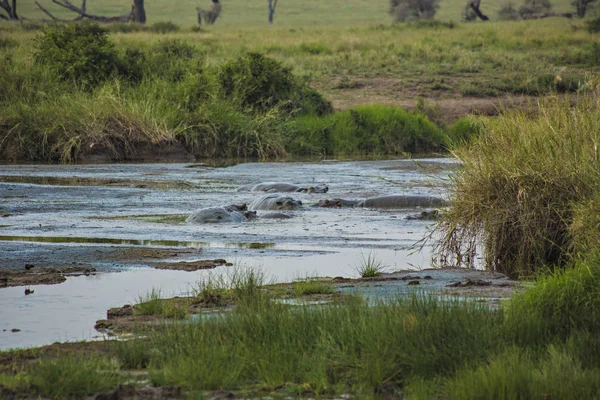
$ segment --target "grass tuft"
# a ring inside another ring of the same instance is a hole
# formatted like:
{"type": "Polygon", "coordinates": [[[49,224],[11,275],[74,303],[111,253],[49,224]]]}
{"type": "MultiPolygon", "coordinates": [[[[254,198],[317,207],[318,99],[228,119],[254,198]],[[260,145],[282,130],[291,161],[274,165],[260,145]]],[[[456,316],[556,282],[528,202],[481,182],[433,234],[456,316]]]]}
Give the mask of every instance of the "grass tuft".
{"type": "Polygon", "coordinates": [[[378,260],[375,255],[369,253],[366,257],[362,254],[360,255],[359,264],[355,267],[355,271],[363,278],[377,277],[386,271],[387,267],[382,261],[378,260]]]}

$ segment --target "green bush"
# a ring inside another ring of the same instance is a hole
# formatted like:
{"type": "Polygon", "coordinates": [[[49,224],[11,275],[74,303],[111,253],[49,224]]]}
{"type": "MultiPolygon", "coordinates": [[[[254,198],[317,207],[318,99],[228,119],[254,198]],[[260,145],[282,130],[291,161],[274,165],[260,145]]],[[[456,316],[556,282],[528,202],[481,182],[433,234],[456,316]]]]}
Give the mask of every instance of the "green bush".
{"type": "Polygon", "coordinates": [[[172,82],[176,82],[180,81],[188,74],[202,72],[203,60],[195,47],[179,39],[167,39],[160,42],[150,49],[146,70],[147,74],[166,79],[172,82]]]}
{"type": "Polygon", "coordinates": [[[18,46],[18,41],[17,43],[14,39],[8,38],[4,38],[0,37],[0,50],[7,49],[11,49],[18,46]]]}
{"type": "Polygon", "coordinates": [[[151,25],[149,28],[150,31],[156,33],[160,33],[162,34],[176,32],[180,30],[180,26],[172,22],[168,21],[169,22],[157,22],[151,25]]]}
{"type": "Polygon", "coordinates": [[[590,34],[591,32],[591,34],[600,32],[600,17],[597,17],[588,21],[587,22],[587,29],[590,34]]]}
{"type": "Polygon", "coordinates": [[[453,146],[468,143],[474,138],[479,135],[483,128],[481,122],[472,118],[462,118],[457,120],[448,127],[448,138],[449,140],[448,145],[453,146]]]}
{"type": "Polygon", "coordinates": [[[118,55],[114,45],[108,38],[108,31],[96,24],[86,23],[80,23],[57,26],[49,26],[36,39],[34,59],[37,64],[42,65],[56,72],[62,79],[85,85],[94,86],[106,80],[116,71],[118,55]]]}
{"type": "Polygon", "coordinates": [[[389,106],[369,105],[354,108],[323,117],[307,116],[297,118],[289,122],[285,134],[287,151],[296,154],[398,154],[406,152],[421,153],[441,150],[445,142],[444,136],[440,129],[431,122],[423,115],[410,113],[402,109],[389,106]]]}
{"type": "Polygon", "coordinates": [[[295,80],[290,69],[283,66],[280,62],[259,53],[249,53],[225,64],[220,68],[219,79],[224,96],[239,103],[243,109],[249,109],[260,112],[264,112],[291,98],[296,86],[295,80]]]}

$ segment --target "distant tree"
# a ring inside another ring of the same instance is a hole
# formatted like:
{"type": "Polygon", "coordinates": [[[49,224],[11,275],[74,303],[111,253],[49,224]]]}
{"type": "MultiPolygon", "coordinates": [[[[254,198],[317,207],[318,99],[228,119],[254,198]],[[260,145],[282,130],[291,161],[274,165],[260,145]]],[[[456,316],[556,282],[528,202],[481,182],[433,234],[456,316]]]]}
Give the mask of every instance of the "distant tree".
{"type": "MultiPolygon", "coordinates": [[[[146,16],[144,6],[144,0],[133,0],[131,11],[129,13],[118,16],[108,17],[87,13],[87,1],[83,0],[80,7],[74,5],[68,0],[52,0],[53,3],[69,10],[79,15],[73,20],[88,20],[98,22],[127,22],[132,21],[140,23],[146,23],[146,16]]],[[[60,21],[65,22],[67,21],[56,17],[51,13],[36,0],[34,0],[35,4],[47,15],[54,21],[60,21]]]]}
{"type": "Polygon", "coordinates": [[[214,24],[216,20],[219,16],[222,8],[221,4],[219,0],[212,0],[213,4],[211,10],[205,10],[199,7],[196,8],[198,16],[198,24],[202,24],[204,21],[204,24],[210,25],[214,24]]]}
{"type": "Polygon", "coordinates": [[[544,15],[549,13],[552,9],[552,5],[550,0],[525,0],[523,4],[519,9],[519,13],[523,19],[527,19],[535,15],[544,15]]]}
{"type": "Polygon", "coordinates": [[[582,18],[585,17],[588,7],[591,3],[595,2],[597,0],[573,0],[572,5],[576,8],[576,12],[578,16],[582,18]]]}
{"type": "Polygon", "coordinates": [[[17,0],[11,0],[10,4],[8,0],[0,0],[0,9],[4,10],[5,11],[7,15],[0,13],[0,19],[11,20],[18,20],[19,18],[17,14],[17,0]]]}
{"type": "Polygon", "coordinates": [[[268,18],[269,24],[272,24],[277,3],[278,0],[268,0],[268,7],[269,11],[268,18]]]}
{"type": "Polygon", "coordinates": [[[468,0],[467,3],[465,13],[465,20],[470,21],[474,20],[478,17],[484,21],[488,21],[489,19],[480,9],[480,4],[481,0],[468,0]]]}
{"type": "Polygon", "coordinates": [[[397,22],[401,22],[419,19],[428,19],[433,17],[436,13],[439,6],[439,0],[391,0],[391,4],[390,13],[397,22]]]}

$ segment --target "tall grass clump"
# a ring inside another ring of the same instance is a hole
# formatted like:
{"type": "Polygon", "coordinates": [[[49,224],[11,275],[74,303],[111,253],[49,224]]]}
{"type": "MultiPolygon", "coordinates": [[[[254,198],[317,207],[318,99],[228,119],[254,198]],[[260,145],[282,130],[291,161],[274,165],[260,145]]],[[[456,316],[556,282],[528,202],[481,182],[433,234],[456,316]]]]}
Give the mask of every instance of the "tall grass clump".
{"type": "Polygon", "coordinates": [[[161,292],[159,289],[153,288],[148,294],[139,296],[137,303],[134,308],[134,315],[154,315],[163,317],[180,319],[187,317],[187,310],[184,304],[177,303],[174,299],[170,300],[162,298],[161,292]]]}
{"type": "Polygon", "coordinates": [[[123,377],[119,374],[118,365],[107,359],[94,357],[89,358],[79,357],[62,357],[52,360],[42,360],[28,371],[28,386],[34,393],[58,400],[64,400],[98,394],[107,392],[114,389],[123,382],[123,377]]]}
{"type": "Polygon", "coordinates": [[[360,256],[358,265],[354,267],[355,271],[357,272],[360,277],[365,278],[377,277],[386,271],[387,267],[382,261],[377,259],[376,256],[370,253],[366,256],[362,254],[360,256]]]}
{"type": "Polygon", "coordinates": [[[570,259],[575,245],[583,240],[582,236],[571,233],[576,205],[587,201],[596,193],[600,177],[600,154],[598,148],[600,137],[600,113],[598,97],[588,96],[572,106],[566,99],[550,98],[541,101],[537,110],[504,112],[500,117],[483,121],[482,131],[470,144],[453,149],[453,153],[464,165],[451,179],[450,190],[451,206],[435,230],[440,239],[437,250],[441,264],[475,266],[478,252],[483,252],[485,266],[490,270],[503,272],[513,277],[530,276],[544,266],[563,266],[570,259]]]}
{"type": "Polygon", "coordinates": [[[440,398],[451,400],[490,399],[587,399],[597,398],[600,393],[600,369],[584,369],[581,364],[569,354],[553,346],[549,346],[543,354],[539,355],[514,347],[508,349],[500,355],[491,357],[490,362],[475,368],[459,370],[456,375],[442,383],[422,384],[409,389],[409,398],[417,400],[440,398]]]}
{"type": "Polygon", "coordinates": [[[540,277],[532,287],[522,293],[516,294],[511,298],[506,307],[507,329],[510,335],[515,337],[515,342],[528,345],[544,343],[553,338],[564,340],[575,332],[598,332],[600,328],[600,253],[596,251],[584,259],[577,261],[573,267],[563,271],[556,271],[549,275],[540,277]]]}

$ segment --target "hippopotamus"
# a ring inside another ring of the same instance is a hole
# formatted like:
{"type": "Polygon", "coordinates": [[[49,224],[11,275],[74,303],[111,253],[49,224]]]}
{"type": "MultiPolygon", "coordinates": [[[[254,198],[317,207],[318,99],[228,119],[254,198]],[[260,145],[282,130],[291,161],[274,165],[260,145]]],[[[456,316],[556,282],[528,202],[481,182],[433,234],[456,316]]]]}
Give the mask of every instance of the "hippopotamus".
{"type": "Polygon", "coordinates": [[[336,198],[329,200],[322,200],[314,206],[331,208],[352,207],[379,208],[393,208],[397,209],[408,208],[433,207],[439,207],[444,206],[447,204],[445,200],[440,198],[428,196],[389,195],[373,197],[362,200],[348,200],[336,198]]]}
{"type": "Polygon", "coordinates": [[[236,223],[244,222],[256,218],[256,211],[248,211],[245,204],[241,206],[237,205],[222,206],[202,208],[195,211],[186,219],[186,222],[200,224],[207,223],[238,222],[236,223]]]}
{"type": "Polygon", "coordinates": [[[322,184],[314,186],[304,187],[298,186],[293,184],[280,182],[264,182],[262,183],[245,185],[238,187],[237,191],[256,191],[273,193],[280,192],[295,192],[318,193],[328,193],[328,188],[326,185],[322,184]]]}
{"type": "Polygon", "coordinates": [[[302,202],[294,199],[288,196],[282,195],[275,193],[271,193],[254,200],[248,207],[249,210],[294,210],[299,208],[302,206],[302,202]]]}

